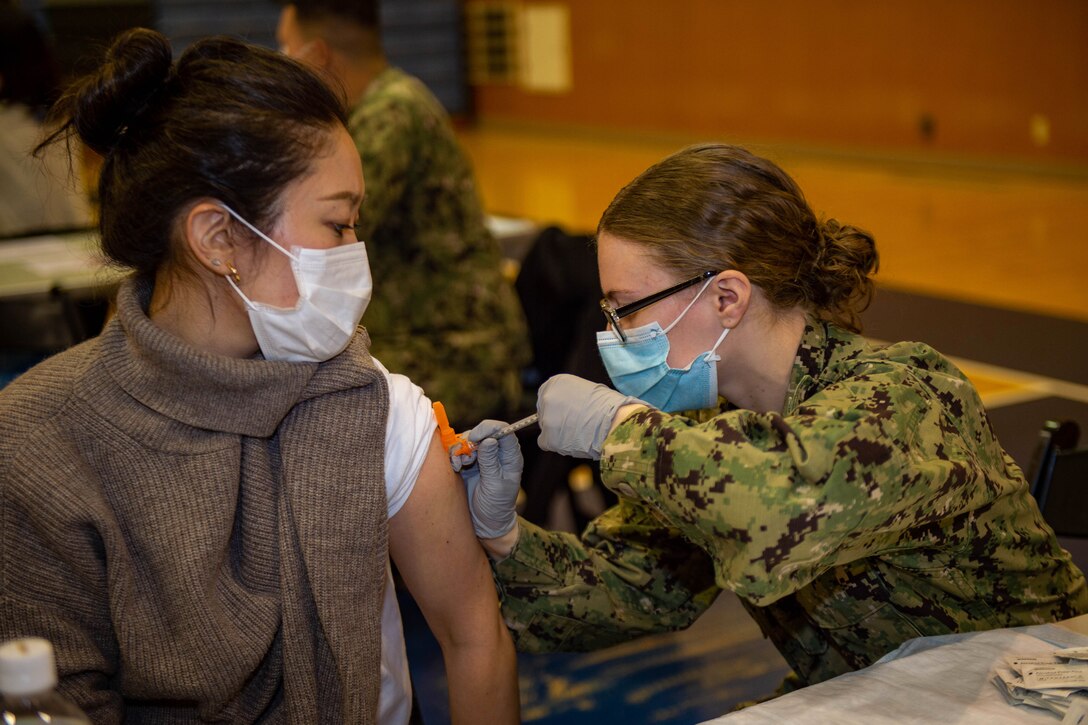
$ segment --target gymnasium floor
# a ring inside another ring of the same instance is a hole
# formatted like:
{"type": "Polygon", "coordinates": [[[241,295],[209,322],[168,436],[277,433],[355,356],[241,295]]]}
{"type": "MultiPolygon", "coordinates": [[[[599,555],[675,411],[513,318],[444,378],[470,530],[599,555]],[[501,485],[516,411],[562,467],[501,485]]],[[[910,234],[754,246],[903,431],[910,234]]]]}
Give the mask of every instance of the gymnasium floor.
{"type": "MultiPolygon", "coordinates": [[[[921,339],[954,358],[979,388],[1000,440],[1019,463],[1026,467],[1040,426],[1048,418],[1069,417],[1088,422],[1088,169],[990,165],[978,161],[928,160],[913,154],[882,155],[749,144],[749,148],[778,162],[800,183],[816,212],[865,228],[875,235],[882,258],[875,301],[864,317],[866,335],[882,340],[921,339]]],[[[523,719],[531,723],[624,723],[694,723],[726,712],[737,703],[771,693],[786,670],[783,660],[759,632],[732,594],[727,593],[687,632],[650,637],[597,653],[519,656],[523,719]]],[[[641,138],[497,126],[461,130],[461,139],[473,160],[488,213],[561,225],[570,232],[589,232],[616,191],[653,162],[697,139],[641,138]]],[[[413,676],[427,725],[447,722],[444,677],[434,644],[410,601],[405,612],[413,676]]]]}

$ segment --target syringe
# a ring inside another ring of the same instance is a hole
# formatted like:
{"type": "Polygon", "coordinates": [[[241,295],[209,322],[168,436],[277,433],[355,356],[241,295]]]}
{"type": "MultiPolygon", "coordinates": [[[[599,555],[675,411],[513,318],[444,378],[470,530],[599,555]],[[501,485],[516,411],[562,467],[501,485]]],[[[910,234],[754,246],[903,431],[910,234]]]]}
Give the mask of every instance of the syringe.
{"type": "Polygon", "coordinates": [[[536,412],[522,419],[508,425],[496,432],[492,437],[498,439],[525,428],[538,422],[539,417],[536,412]]]}
{"type": "MultiPolygon", "coordinates": [[[[450,427],[444,407],[441,402],[436,401],[432,404],[440,431],[441,439],[444,447],[453,455],[467,455],[472,453],[477,446],[468,439],[466,434],[458,434],[450,427]],[[454,451],[453,446],[458,446],[454,451]]],[[[539,415],[535,413],[504,427],[490,437],[496,440],[536,423],[539,415]]]]}
{"type": "MultiPolygon", "coordinates": [[[[497,440],[530,426],[538,422],[538,414],[535,413],[522,419],[508,425],[495,432],[493,435],[487,437],[497,440]]],[[[458,450],[463,454],[472,452],[478,446],[464,437],[462,448],[458,450]]]]}

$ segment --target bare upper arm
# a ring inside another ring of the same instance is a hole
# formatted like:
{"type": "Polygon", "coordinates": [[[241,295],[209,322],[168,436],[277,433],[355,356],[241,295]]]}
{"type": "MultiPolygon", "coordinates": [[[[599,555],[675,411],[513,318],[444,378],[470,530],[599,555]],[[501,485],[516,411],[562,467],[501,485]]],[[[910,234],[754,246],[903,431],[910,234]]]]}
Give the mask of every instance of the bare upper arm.
{"type": "Polygon", "coordinates": [[[390,521],[390,551],[400,573],[436,637],[443,643],[471,641],[495,624],[498,610],[497,598],[490,570],[484,553],[476,539],[471,522],[463,482],[453,470],[436,432],[412,492],[400,510],[390,521]]]}

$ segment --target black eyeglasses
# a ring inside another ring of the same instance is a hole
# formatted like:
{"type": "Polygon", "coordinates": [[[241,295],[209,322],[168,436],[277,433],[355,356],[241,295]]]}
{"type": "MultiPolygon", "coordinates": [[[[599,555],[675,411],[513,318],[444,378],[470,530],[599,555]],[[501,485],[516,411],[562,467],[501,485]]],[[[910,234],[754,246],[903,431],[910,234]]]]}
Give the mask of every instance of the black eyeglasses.
{"type": "Polygon", "coordinates": [[[615,309],[604,297],[600,301],[600,307],[613,331],[619,338],[622,343],[626,343],[627,339],[625,334],[620,325],[621,319],[647,307],[678,292],[716,276],[718,272],[708,270],[690,279],[621,307],[615,309]]]}

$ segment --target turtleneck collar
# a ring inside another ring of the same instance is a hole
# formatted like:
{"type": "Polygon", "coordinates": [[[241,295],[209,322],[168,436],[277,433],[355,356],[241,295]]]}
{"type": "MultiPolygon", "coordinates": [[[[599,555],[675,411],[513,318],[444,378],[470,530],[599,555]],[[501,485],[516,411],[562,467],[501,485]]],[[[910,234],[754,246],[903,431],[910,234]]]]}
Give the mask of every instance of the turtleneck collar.
{"type": "Polygon", "coordinates": [[[205,353],[154,324],[146,313],[152,288],[150,283],[129,278],[121,285],[117,295],[116,315],[103,332],[102,341],[107,369],[121,388],[146,407],[192,427],[255,437],[270,437],[293,407],[300,401],[337,390],[369,384],[376,371],[370,364],[366,334],[357,334],[346,351],[326,363],[297,363],[266,360],[260,356],[243,359],[205,353]]]}

